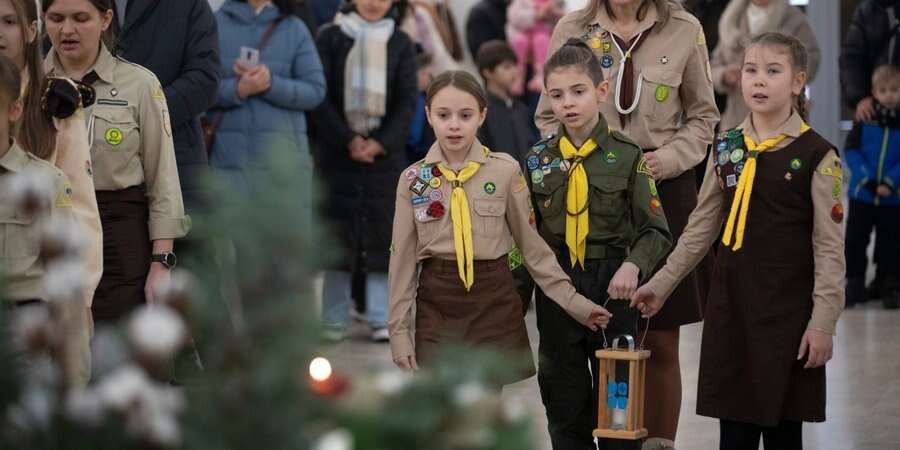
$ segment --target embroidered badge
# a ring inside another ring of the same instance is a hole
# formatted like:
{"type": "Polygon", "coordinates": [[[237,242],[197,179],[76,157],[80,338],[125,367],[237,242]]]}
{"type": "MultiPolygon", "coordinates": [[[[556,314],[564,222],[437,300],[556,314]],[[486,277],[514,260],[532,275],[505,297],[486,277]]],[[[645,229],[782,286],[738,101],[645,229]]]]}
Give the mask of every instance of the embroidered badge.
{"type": "Polygon", "coordinates": [[[432,171],[430,166],[425,166],[420,169],[419,178],[420,178],[424,181],[427,182],[431,181],[434,177],[433,176],[432,171]]]}
{"type": "Polygon", "coordinates": [[[527,183],[524,177],[520,174],[517,178],[517,180],[512,189],[513,193],[517,193],[522,191],[527,187],[527,183]]]}
{"type": "Polygon", "coordinates": [[[515,244],[508,254],[508,263],[510,271],[513,271],[522,266],[523,262],[523,258],[520,250],[515,244]]]}
{"type": "Polygon", "coordinates": [[[608,55],[604,55],[601,59],[601,66],[606,69],[607,69],[611,68],[613,64],[613,60],[612,56],[608,55]]]}
{"type": "Polygon", "coordinates": [[[737,185],[737,179],[736,175],[732,174],[726,177],[726,183],[728,187],[732,187],[737,185]]]}
{"type": "Polygon", "coordinates": [[[717,147],[717,151],[722,152],[726,150],[727,148],[727,142],[723,140],[724,141],[720,141],[717,147]]]}
{"type": "Polygon", "coordinates": [[[551,161],[550,166],[552,168],[556,168],[560,167],[560,160],[559,158],[555,158],[551,161]]]}
{"type": "Polygon", "coordinates": [[[423,180],[419,178],[415,178],[409,186],[409,190],[416,194],[421,196],[424,193],[428,186],[428,183],[423,180]]]}
{"type": "Polygon", "coordinates": [[[647,177],[652,177],[653,175],[651,170],[650,170],[648,165],[646,159],[642,156],[638,164],[636,172],[642,174],[649,176],[647,177]]]}
{"type": "Polygon", "coordinates": [[[834,222],[838,224],[842,223],[844,216],[844,212],[842,203],[838,202],[832,207],[831,212],[831,217],[834,222]]]}
{"type": "Polygon", "coordinates": [[[542,170],[540,169],[533,169],[531,173],[531,178],[533,183],[537,184],[542,182],[543,181],[543,177],[544,175],[542,170]]]}
{"type": "Polygon", "coordinates": [[[723,151],[718,154],[718,161],[717,161],[719,166],[723,166],[727,164],[729,161],[729,154],[727,151],[723,151]]]}
{"type": "Polygon", "coordinates": [[[667,99],[669,94],[669,90],[668,86],[663,85],[659,85],[656,89],[655,94],[655,98],[657,102],[663,102],[667,99]]]}
{"type": "Polygon", "coordinates": [[[105,133],[105,139],[108,144],[115,146],[119,145],[123,141],[123,136],[122,131],[118,128],[109,128],[105,133]]]}
{"type": "Polygon", "coordinates": [[[432,217],[439,218],[445,214],[445,210],[444,205],[440,202],[432,202],[427,209],[427,215],[432,217]]]}
{"type": "Polygon", "coordinates": [[[570,161],[566,160],[562,160],[559,167],[561,171],[566,172],[570,169],[571,165],[570,161]]]}
{"type": "Polygon", "coordinates": [[[417,220],[421,222],[425,222],[429,220],[427,212],[427,208],[421,208],[416,210],[415,211],[415,216],[417,220]]]}
{"type": "Polygon", "coordinates": [[[541,143],[532,147],[532,151],[535,153],[539,153],[546,147],[545,144],[541,143]]]}
{"type": "Polygon", "coordinates": [[[429,186],[433,188],[434,189],[438,189],[441,185],[441,180],[442,179],[434,177],[436,178],[432,178],[429,182],[429,186]]]}
{"type": "Polygon", "coordinates": [[[791,172],[786,172],[784,176],[784,178],[786,181],[790,181],[792,180],[792,176],[791,172]]]}
{"type": "Polygon", "coordinates": [[[407,180],[410,181],[415,180],[417,171],[413,168],[411,168],[406,171],[404,175],[407,180]]]}
{"type": "Polygon", "coordinates": [[[800,169],[801,167],[802,169],[802,162],[799,158],[795,158],[790,161],[790,168],[795,171],[800,169]]]}
{"type": "Polygon", "coordinates": [[[740,148],[736,148],[731,152],[730,157],[730,161],[733,163],[737,163],[743,159],[744,155],[744,151],[740,148]]]}
{"type": "Polygon", "coordinates": [[[530,170],[534,170],[538,168],[539,166],[539,159],[537,155],[531,155],[527,158],[526,162],[527,168],[530,170]]]}
{"type": "Polygon", "coordinates": [[[436,165],[432,167],[431,172],[432,176],[434,177],[438,177],[442,176],[442,173],[437,165],[436,165]]]}
{"type": "Polygon", "coordinates": [[[610,53],[611,49],[611,42],[607,41],[602,44],[603,53],[610,53]]]}
{"type": "Polygon", "coordinates": [[[657,187],[655,182],[652,178],[648,178],[648,181],[650,190],[650,194],[654,197],[658,197],[658,192],[657,187]]]}
{"type": "Polygon", "coordinates": [[[736,174],[740,175],[743,171],[744,167],[744,163],[742,161],[735,166],[735,170],[736,174]]]}
{"type": "Polygon", "coordinates": [[[662,211],[661,208],[662,206],[660,201],[656,198],[652,198],[649,203],[651,212],[656,215],[660,215],[662,211]]]}
{"type": "Polygon", "coordinates": [[[550,164],[552,160],[551,156],[549,154],[545,154],[541,156],[541,161],[544,166],[545,164],[545,166],[550,164]]]}
{"type": "Polygon", "coordinates": [[[495,183],[491,182],[487,182],[484,186],[484,190],[487,194],[491,195],[495,193],[496,191],[496,187],[495,183]]]}
{"type": "Polygon", "coordinates": [[[601,44],[601,40],[595,37],[590,40],[590,44],[591,48],[596,49],[600,48],[601,44]]]}
{"type": "Polygon", "coordinates": [[[605,156],[605,160],[607,164],[613,164],[617,162],[617,154],[613,151],[608,151],[605,156]]]}
{"type": "Polygon", "coordinates": [[[835,178],[832,189],[832,197],[836,200],[840,199],[842,192],[842,180],[839,178],[835,178]]]}
{"type": "Polygon", "coordinates": [[[411,199],[412,206],[414,207],[423,206],[429,203],[430,199],[428,196],[416,196],[411,199]]]}

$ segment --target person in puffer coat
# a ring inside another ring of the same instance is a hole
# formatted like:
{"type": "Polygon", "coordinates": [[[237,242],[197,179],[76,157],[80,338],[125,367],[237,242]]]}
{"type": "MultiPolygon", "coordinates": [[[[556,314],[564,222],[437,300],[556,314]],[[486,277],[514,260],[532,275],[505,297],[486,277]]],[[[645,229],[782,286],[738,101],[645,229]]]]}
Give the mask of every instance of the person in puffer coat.
{"type": "Polygon", "coordinates": [[[892,65],[883,65],[876,70],[872,78],[874,104],[876,112],[876,120],[865,122],[856,122],[847,139],[845,147],[845,164],[851,173],[848,192],[849,200],[849,211],[845,248],[847,264],[846,306],[866,301],[865,279],[867,260],[866,253],[872,229],[876,229],[877,243],[874,257],[881,283],[879,295],[882,299],[886,309],[900,308],[900,284],[898,278],[900,267],[900,241],[895,238],[897,231],[900,227],[900,179],[900,68],[892,65]]]}

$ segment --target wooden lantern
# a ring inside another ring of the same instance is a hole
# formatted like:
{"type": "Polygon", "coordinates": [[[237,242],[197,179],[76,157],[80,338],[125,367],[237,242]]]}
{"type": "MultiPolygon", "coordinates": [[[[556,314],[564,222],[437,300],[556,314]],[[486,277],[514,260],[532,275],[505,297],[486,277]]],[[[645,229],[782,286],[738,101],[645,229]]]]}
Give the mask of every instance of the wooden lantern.
{"type": "Polygon", "coordinates": [[[623,336],[629,344],[627,349],[618,349],[619,336],[613,340],[612,348],[606,348],[596,351],[596,356],[599,360],[598,379],[599,388],[598,421],[597,429],[593,431],[593,437],[632,440],[637,440],[647,437],[648,433],[644,425],[645,386],[646,363],[652,353],[647,350],[635,350],[634,338],[628,335],[623,336]],[[627,364],[627,382],[616,379],[617,366],[627,364]]]}

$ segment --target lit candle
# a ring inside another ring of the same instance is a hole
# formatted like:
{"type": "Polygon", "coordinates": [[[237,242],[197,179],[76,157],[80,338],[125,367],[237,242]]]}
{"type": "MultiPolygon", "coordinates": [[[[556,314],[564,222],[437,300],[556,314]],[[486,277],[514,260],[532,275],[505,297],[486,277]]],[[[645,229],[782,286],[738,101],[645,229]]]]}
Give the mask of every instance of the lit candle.
{"type": "Polygon", "coordinates": [[[335,397],[341,394],[346,388],[348,383],[344,378],[334,374],[331,364],[325,357],[317,357],[310,362],[309,369],[309,380],[311,389],[318,394],[325,397],[335,397]]]}

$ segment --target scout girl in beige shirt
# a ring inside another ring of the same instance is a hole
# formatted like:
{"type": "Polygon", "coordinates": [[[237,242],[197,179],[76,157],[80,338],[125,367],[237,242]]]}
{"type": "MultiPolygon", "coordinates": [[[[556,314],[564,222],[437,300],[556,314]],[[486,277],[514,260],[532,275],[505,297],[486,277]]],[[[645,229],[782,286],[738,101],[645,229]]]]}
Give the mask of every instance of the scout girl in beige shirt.
{"type": "Polygon", "coordinates": [[[492,348],[517,359],[519,373],[504,382],[512,382],[534,375],[534,368],[520,301],[507,260],[514,239],[518,243],[526,266],[544,292],[562,306],[574,319],[596,331],[607,324],[610,316],[605,309],[577,293],[570,280],[558,265],[554,254],[536,231],[526,180],[522,176],[519,163],[507,154],[491,152],[474,138],[487,113],[485,94],[480,84],[470,73],[456,71],[443,73],[433,81],[426,95],[427,118],[434,129],[437,140],[425,158],[403,171],[398,182],[389,271],[390,339],[394,362],[403,369],[416,369],[419,362],[433,365],[439,346],[456,341],[492,348]],[[414,322],[412,316],[413,304],[417,307],[414,322]]]}
{"type": "Polygon", "coordinates": [[[771,32],[754,39],[746,51],[741,82],[744,100],[752,112],[739,128],[722,133],[714,144],[698,205],[676,247],[661,270],[632,297],[646,318],[655,314],[680,280],[698,263],[725,225],[709,295],[703,334],[698,389],[697,413],[721,419],[721,449],[757,449],[761,433],[767,448],[800,449],[802,445],[801,423],[825,421],[825,364],[832,356],[832,338],[844,301],[843,206],[841,202],[842,168],[835,149],[803,121],[807,56],[803,44],[795,38],[771,32]]]}
{"type": "Polygon", "coordinates": [[[45,58],[45,67],[51,76],[65,76],[85,82],[95,88],[97,101],[85,112],[90,142],[94,181],[104,232],[104,272],[92,304],[93,317],[99,321],[114,320],[128,313],[137,305],[154,299],[156,292],[169,276],[169,269],[174,266],[173,240],[186,235],[191,224],[184,211],[165,96],[157,78],[146,69],[113,56],[102,38],[110,27],[113,16],[111,0],[45,0],[43,4],[44,22],[53,47],[45,58]]]}

